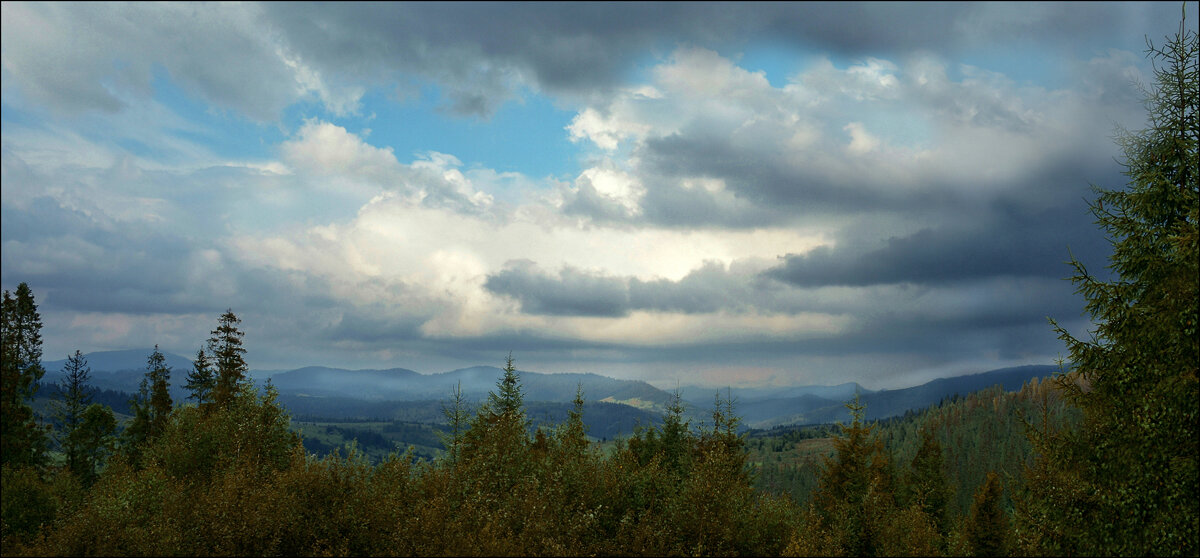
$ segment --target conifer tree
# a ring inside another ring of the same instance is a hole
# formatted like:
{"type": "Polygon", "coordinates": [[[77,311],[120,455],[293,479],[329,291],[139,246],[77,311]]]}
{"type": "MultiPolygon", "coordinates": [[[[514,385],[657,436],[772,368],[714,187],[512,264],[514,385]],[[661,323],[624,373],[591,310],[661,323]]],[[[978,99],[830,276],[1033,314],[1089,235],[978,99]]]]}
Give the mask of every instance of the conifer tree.
{"type": "Polygon", "coordinates": [[[930,429],[926,427],[921,430],[921,445],[913,459],[907,475],[905,486],[913,503],[919,506],[933,521],[942,535],[947,535],[949,526],[948,515],[952,494],[945,468],[946,466],[941,445],[930,429]]]}
{"type": "Polygon", "coordinates": [[[558,437],[559,446],[565,454],[574,457],[580,457],[586,452],[588,445],[586,434],[587,428],[583,420],[583,408],[584,404],[582,384],[578,384],[572,410],[568,412],[568,418],[565,424],[561,427],[558,437]]]}
{"type": "Polygon", "coordinates": [[[672,394],[671,399],[667,406],[663,419],[662,433],[660,438],[661,448],[664,458],[664,464],[668,470],[681,474],[685,472],[689,464],[693,440],[690,429],[689,421],[684,419],[685,409],[680,391],[676,389],[672,394]]]}
{"type": "Polygon", "coordinates": [[[129,407],[133,414],[132,418],[121,433],[120,445],[123,453],[135,467],[139,465],[143,447],[150,439],[150,432],[153,419],[150,402],[151,396],[150,385],[147,378],[143,377],[139,385],[139,389],[129,400],[129,407]]]}
{"type": "Polygon", "coordinates": [[[852,415],[851,425],[841,424],[841,435],[834,438],[835,455],[827,460],[812,503],[817,519],[816,532],[829,542],[829,547],[815,550],[821,553],[836,551],[850,555],[871,556],[883,551],[883,533],[887,516],[895,512],[893,472],[890,461],[880,438],[873,433],[874,425],[864,424],[865,406],[856,394],[855,400],[846,404],[852,415]]]}
{"type": "Polygon", "coordinates": [[[225,407],[234,399],[244,382],[248,367],[244,359],[243,337],[244,333],[236,327],[242,322],[230,309],[220,317],[218,328],[210,332],[212,336],[209,340],[209,351],[215,360],[216,374],[212,395],[214,403],[219,407],[225,407]]]}
{"type": "MultiPolygon", "coordinates": [[[[1047,519],[1030,525],[1048,533],[1063,546],[1085,554],[1151,555],[1200,554],[1200,470],[1197,465],[1197,413],[1200,340],[1197,335],[1200,264],[1198,224],[1200,220],[1200,124],[1200,39],[1184,13],[1179,32],[1159,48],[1148,41],[1148,54],[1155,63],[1155,83],[1145,94],[1149,125],[1143,131],[1119,133],[1128,185],[1116,190],[1095,189],[1098,196],[1091,209],[1113,246],[1109,267],[1116,277],[1107,281],[1093,275],[1079,262],[1072,259],[1073,280],[1096,327],[1089,339],[1078,339],[1054,323],[1068,350],[1077,379],[1065,376],[1058,381],[1070,402],[1082,409],[1083,420],[1079,430],[1064,432],[1058,440],[1034,437],[1043,462],[1032,467],[1044,479],[1068,479],[1075,484],[1070,502],[1059,498],[1064,490],[1043,490],[1031,484],[1021,515],[1047,519]],[[1052,501],[1055,513],[1041,513],[1052,501]]],[[[1035,532],[1024,539],[1040,539],[1035,532]]]]}
{"type": "Polygon", "coordinates": [[[138,393],[130,400],[130,407],[134,413],[133,419],[123,433],[125,451],[135,465],[139,462],[142,446],[155,439],[165,431],[172,409],[172,400],[169,394],[169,381],[170,369],[165,363],[165,357],[156,346],[147,361],[147,371],[140,384],[138,393]]]}
{"type": "Polygon", "coordinates": [[[506,364],[503,375],[497,384],[497,391],[489,393],[489,406],[494,414],[523,418],[524,414],[523,395],[523,390],[519,380],[519,376],[514,366],[511,352],[506,359],[506,364]]]}
{"type": "Polygon", "coordinates": [[[164,431],[172,410],[173,402],[169,392],[169,381],[171,369],[166,364],[165,356],[160,352],[156,344],[154,350],[148,360],[148,367],[147,378],[150,384],[150,398],[149,402],[151,414],[150,437],[155,438],[164,431]]]}
{"type": "Polygon", "coordinates": [[[90,370],[86,359],[78,349],[74,354],[69,356],[63,370],[64,376],[60,383],[54,404],[54,416],[61,429],[57,437],[66,460],[67,469],[82,478],[85,467],[79,431],[84,419],[84,411],[91,403],[93,394],[88,385],[90,370]]]}
{"type": "Polygon", "coordinates": [[[114,439],[117,423],[111,408],[106,405],[93,403],[84,410],[79,426],[74,432],[74,445],[77,450],[77,460],[76,472],[85,487],[91,486],[97,478],[97,469],[113,451],[114,439]]]}
{"type": "Polygon", "coordinates": [[[449,406],[443,404],[442,411],[447,421],[449,432],[439,433],[447,454],[448,461],[452,466],[457,462],[464,432],[468,426],[469,420],[465,399],[460,380],[452,390],[449,406]]]}
{"type": "Polygon", "coordinates": [[[984,483],[975,494],[969,515],[964,526],[964,535],[972,556],[1004,556],[1008,554],[1009,526],[1008,515],[1001,505],[1003,490],[999,477],[993,472],[988,472],[984,483]]]}
{"type": "Polygon", "coordinates": [[[193,363],[193,370],[188,373],[186,387],[191,393],[187,399],[195,399],[199,405],[204,406],[210,401],[215,384],[215,376],[212,368],[212,364],[202,347],[197,353],[196,358],[193,363]]]}
{"type": "Polygon", "coordinates": [[[44,372],[41,364],[42,344],[40,332],[42,326],[32,292],[27,283],[19,283],[14,296],[6,289],[0,309],[0,393],[0,463],[11,465],[39,465],[43,462],[46,442],[46,431],[40,424],[29,402],[33,399],[44,372]]]}

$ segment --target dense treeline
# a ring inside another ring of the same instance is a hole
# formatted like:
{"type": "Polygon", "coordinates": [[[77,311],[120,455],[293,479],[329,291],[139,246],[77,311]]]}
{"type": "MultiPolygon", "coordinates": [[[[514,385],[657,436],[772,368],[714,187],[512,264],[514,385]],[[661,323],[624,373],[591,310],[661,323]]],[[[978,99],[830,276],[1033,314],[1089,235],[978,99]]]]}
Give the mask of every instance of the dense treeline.
{"type": "MultiPolygon", "coordinates": [[[[864,422],[865,408],[857,399],[848,404],[853,419],[826,439],[828,458],[808,463],[815,475],[805,500],[754,488],[756,468],[731,401],[716,399],[709,422],[691,425],[676,394],[662,421],[603,451],[586,436],[583,393],[556,427],[533,427],[511,356],[494,392],[476,409],[466,408],[460,388],[445,406],[444,453],[430,461],[395,452],[375,465],[354,449],[319,458],[306,452],[269,383],[261,392],[247,381],[240,319],[226,311],[186,375],[187,401],[173,401],[168,388],[174,373],[156,348],[148,357],[145,381],[128,405],[132,416],[119,435],[112,407],[93,402],[87,362],[78,351],[69,359],[53,403],[53,431],[30,405],[42,379],[40,317],[28,284],[4,292],[0,324],[0,460],[3,494],[0,516],[0,550],[5,555],[970,555],[1197,555],[1200,551],[1200,475],[1196,437],[1200,340],[1195,329],[1200,318],[1200,207],[1199,44],[1196,33],[1182,26],[1178,37],[1150,53],[1162,62],[1147,100],[1151,127],[1122,137],[1130,185],[1122,191],[1101,190],[1092,210],[1113,244],[1113,281],[1100,281],[1075,261],[1076,284],[1097,327],[1085,341],[1059,329],[1072,363],[1050,383],[1031,383],[1016,395],[987,390],[884,426],[864,422]]],[[[798,435],[795,444],[819,443],[798,435]]]]}
{"type": "MultiPolygon", "coordinates": [[[[1068,428],[1078,423],[1080,411],[1067,403],[1055,381],[1033,379],[1016,392],[1009,392],[997,386],[966,395],[947,398],[936,406],[876,422],[877,432],[892,460],[898,463],[911,463],[924,444],[926,435],[932,436],[942,449],[946,479],[952,493],[948,509],[954,519],[965,517],[970,509],[975,488],[983,484],[990,471],[1006,482],[1002,500],[1007,508],[1012,509],[1012,496],[1019,484],[1025,466],[1034,455],[1033,446],[1026,434],[1030,426],[1068,428]]],[[[807,503],[819,481],[824,460],[834,449],[830,441],[839,429],[829,425],[801,427],[752,433],[748,443],[752,458],[758,462],[756,487],[765,491],[788,494],[798,503],[807,503]]]]}

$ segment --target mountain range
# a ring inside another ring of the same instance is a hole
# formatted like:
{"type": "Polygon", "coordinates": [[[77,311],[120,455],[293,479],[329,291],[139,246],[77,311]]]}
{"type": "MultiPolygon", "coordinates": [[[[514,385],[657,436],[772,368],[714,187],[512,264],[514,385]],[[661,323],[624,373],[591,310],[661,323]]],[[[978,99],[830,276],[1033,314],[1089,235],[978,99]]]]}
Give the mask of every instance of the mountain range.
{"type": "MultiPolygon", "coordinates": [[[[428,375],[402,368],[352,370],[314,366],[285,371],[250,371],[261,387],[267,377],[279,391],[279,399],[294,415],[441,422],[441,407],[449,401],[453,390],[459,385],[467,402],[478,405],[495,386],[503,371],[493,366],[479,366],[428,375]]],[[[747,427],[760,428],[798,424],[820,424],[851,419],[844,403],[858,395],[870,420],[884,418],[931,406],[948,397],[971,393],[997,384],[1012,392],[1032,378],[1054,375],[1059,367],[1048,365],[1030,365],[935,380],[909,388],[873,391],[853,382],[830,386],[805,386],[717,389],[683,385],[678,390],[692,420],[702,422],[712,408],[714,394],[728,395],[735,401],[735,410],[747,427]]],[[[544,373],[521,371],[520,376],[526,403],[548,420],[564,414],[580,387],[588,406],[605,415],[614,428],[655,422],[672,398],[672,394],[639,380],[623,380],[590,373],[544,373]]],[[[146,371],[146,363],[151,349],[99,352],[85,355],[91,370],[90,384],[95,387],[135,393],[146,371]]],[[[192,366],[190,359],[170,353],[163,353],[172,371],[172,398],[183,402],[188,394],[182,386],[192,366]]],[[[53,383],[61,379],[65,360],[43,362],[46,373],[42,383],[53,383]]]]}

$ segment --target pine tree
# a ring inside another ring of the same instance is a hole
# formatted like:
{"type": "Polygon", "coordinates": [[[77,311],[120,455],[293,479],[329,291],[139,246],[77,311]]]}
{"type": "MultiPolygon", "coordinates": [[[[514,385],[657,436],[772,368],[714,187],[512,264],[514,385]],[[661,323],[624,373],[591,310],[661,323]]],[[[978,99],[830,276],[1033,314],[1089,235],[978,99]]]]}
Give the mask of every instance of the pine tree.
{"type": "Polygon", "coordinates": [[[927,426],[921,430],[921,445],[913,459],[906,480],[906,487],[912,502],[917,505],[933,520],[942,536],[948,533],[948,515],[952,494],[946,471],[946,465],[941,445],[927,426]]]}
{"type": "Polygon", "coordinates": [[[74,354],[69,356],[63,370],[65,377],[61,380],[54,406],[54,416],[61,429],[58,439],[66,460],[67,468],[74,474],[82,478],[85,467],[78,431],[84,419],[84,411],[91,403],[93,393],[87,384],[89,379],[90,370],[85,357],[77,349],[74,354]]]}
{"type": "Polygon", "coordinates": [[[503,375],[497,384],[497,391],[489,393],[489,406],[494,414],[524,418],[523,392],[518,374],[513,365],[513,359],[511,353],[507,357],[503,375]]]}
{"type": "Polygon", "coordinates": [[[1200,368],[1200,339],[1197,335],[1198,307],[1200,192],[1198,149],[1200,145],[1200,41],[1195,30],[1186,26],[1186,13],[1177,35],[1158,48],[1148,42],[1148,53],[1155,62],[1155,85],[1145,94],[1150,126],[1138,133],[1122,132],[1119,137],[1128,184],[1123,190],[1098,189],[1092,211],[1114,247],[1109,267],[1117,277],[1106,281],[1091,275],[1080,262],[1072,260],[1074,284],[1087,301],[1085,309],[1097,326],[1090,339],[1078,339],[1054,323],[1056,330],[1069,349],[1074,374],[1059,381],[1069,401],[1083,410],[1083,422],[1078,430],[1064,433],[1057,441],[1034,439],[1044,463],[1034,466],[1043,479],[1070,479],[1079,484],[1070,500],[1055,502],[1072,506],[1047,515],[1037,510],[1057,495],[1033,488],[1024,503],[1028,517],[1045,517],[1049,521],[1035,526],[1050,534],[1047,538],[1031,534],[1027,540],[1052,539],[1086,554],[1152,555],[1200,554],[1200,471],[1197,467],[1197,375],[1200,368]]]}
{"type": "Polygon", "coordinates": [[[93,403],[84,410],[78,427],[73,434],[73,444],[77,450],[77,473],[84,487],[92,486],[97,477],[97,469],[113,451],[114,439],[117,423],[111,408],[105,405],[93,403]]]}
{"type": "Polygon", "coordinates": [[[848,555],[869,556],[883,552],[883,535],[887,518],[895,511],[894,494],[894,476],[890,461],[880,438],[873,433],[874,425],[864,424],[865,408],[856,393],[855,400],[846,404],[852,415],[851,425],[841,424],[841,435],[834,438],[835,455],[827,460],[812,505],[816,521],[815,530],[819,538],[828,541],[823,548],[812,549],[819,553],[844,553],[848,555]]]}
{"type": "Polygon", "coordinates": [[[568,419],[558,432],[557,440],[560,448],[566,455],[578,458],[584,455],[588,447],[588,441],[586,437],[587,427],[583,420],[583,408],[584,404],[582,384],[578,384],[572,410],[568,412],[568,419]]]}
{"type": "Polygon", "coordinates": [[[244,382],[248,367],[244,359],[245,350],[242,346],[244,334],[237,326],[242,322],[230,309],[220,317],[218,328],[210,332],[212,336],[209,340],[209,351],[215,360],[216,376],[212,394],[214,403],[219,407],[225,407],[233,400],[244,382]]]}
{"type": "Polygon", "coordinates": [[[964,535],[972,556],[1007,556],[1009,545],[1009,524],[1007,512],[1001,506],[1003,490],[999,477],[993,472],[988,472],[984,483],[976,493],[964,529],[964,535]]]}
{"type": "Polygon", "coordinates": [[[29,402],[33,399],[44,372],[41,364],[42,344],[40,332],[42,326],[32,292],[26,283],[19,283],[14,297],[6,289],[0,309],[0,370],[0,463],[7,465],[41,465],[44,459],[46,442],[46,431],[40,424],[29,402]]]}
{"type": "Polygon", "coordinates": [[[170,367],[166,365],[165,357],[155,344],[154,350],[148,359],[148,369],[147,376],[150,386],[150,397],[149,402],[151,419],[149,433],[149,438],[155,438],[164,431],[172,410],[173,402],[169,392],[170,367]]]}
{"type": "Polygon", "coordinates": [[[173,402],[169,392],[170,367],[166,365],[165,357],[156,346],[147,360],[147,370],[140,383],[139,390],[130,401],[130,407],[135,415],[122,434],[124,452],[135,466],[139,464],[143,447],[159,437],[167,428],[172,411],[173,402]]]}
{"type": "Polygon", "coordinates": [[[188,373],[186,387],[191,393],[187,399],[195,399],[199,405],[204,406],[209,402],[215,385],[215,378],[211,362],[202,347],[197,353],[193,366],[193,370],[188,373]]]}
{"type": "Polygon", "coordinates": [[[458,460],[463,435],[469,423],[469,418],[465,398],[462,389],[460,380],[452,390],[449,406],[443,404],[442,411],[447,421],[449,432],[438,433],[447,453],[447,460],[453,466],[458,460]]]}
{"type": "Polygon", "coordinates": [[[719,393],[714,396],[714,406],[711,414],[713,421],[711,428],[703,431],[697,443],[697,454],[709,461],[720,461],[729,479],[736,479],[738,483],[753,484],[752,473],[747,463],[747,457],[745,436],[737,431],[741,421],[734,411],[734,400],[728,391],[723,399],[719,393]]]}
{"type": "Polygon", "coordinates": [[[689,422],[683,418],[685,409],[680,391],[676,389],[672,394],[671,399],[666,408],[666,412],[663,417],[662,432],[660,438],[661,449],[664,465],[668,470],[680,475],[684,474],[690,466],[690,462],[692,446],[695,440],[692,435],[689,422]]]}
{"type": "Polygon", "coordinates": [[[133,413],[132,418],[121,433],[120,445],[123,453],[135,467],[139,466],[143,448],[151,438],[151,431],[153,420],[151,404],[151,392],[149,380],[144,376],[140,382],[139,389],[129,400],[129,407],[133,413]]]}

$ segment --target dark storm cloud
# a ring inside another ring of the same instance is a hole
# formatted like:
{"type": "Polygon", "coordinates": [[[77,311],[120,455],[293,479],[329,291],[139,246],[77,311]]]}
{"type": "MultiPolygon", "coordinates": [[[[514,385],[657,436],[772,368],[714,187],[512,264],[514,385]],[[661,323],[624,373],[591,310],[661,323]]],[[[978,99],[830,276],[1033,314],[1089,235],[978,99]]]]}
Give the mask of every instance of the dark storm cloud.
{"type": "Polygon", "coordinates": [[[38,197],[25,209],[7,205],[2,207],[3,279],[6,284],[24,281],[36,286],[48,308],[81,312],[109,312],[143,314],[182,314],[219,311],[231,306],[241,309],[285,312],[298,306],[315,311],[335,304],[323,279],[291,271],[254,269],[218,256],[214,262],[202,253],[208,249],[215,255],[220,247],[198,242],[193,238],[173,232],[172,224],[124,223],[118,226],[75,209],[68,209],[49,197],[38,197]]]}
{"type": "Polygon", "coordinates": [[[487,117],[527,86],[543,92],[592,100],[607,97],[650,52],[659,57],[683,42],[736,52],[755,42],[780,42],[846,56],[933,51],[948,56],[967,48],[989,48],[1026,40],[1082,48],[1116,37],[1130,37],[1135,51],[1145,28],[1171,32],[1180,12],[1174,3],[1133,4],[835,3],[317,3],[266,3],[229,6],[169,3],[131,6],[108,4],[5,4],[4,31],[5,68],[33,101],[69,111],[120,112],[131,99],[151,95],[156,64],[189,92],[260,121],[276,119],[289,104],[315,92],[334,104],[353,101],[347,91],[319,90],[297,62],[329,82],[341,80],[387,86],[415,75],[441,86],[446,110],[487,117]],[[78,47],[65,52],[59,46],[68,41],[78,47]]]}
{"type": "Polygon", "coordinates": [[[1100,233],[1081,226],[1081,207],[1067,206],[1029,214],[1020,212],[996,213],[986,222],[968,225],[925,228],[909,236],[888,238],[884,247],[860,253],[823,247],[803,255],[787,254],[782,265],[767,272],[767,276],[792,284],[805,287],[830,285],[859,286],[899,283],[912,283],[934,285],[992,277],[1063,277],[1069,272],[1064,263],[1073,254],[1085,263],[1099,261],[1105,256],[1106,245],[1100,233]]]}
{"type": "Polygon", "coordinates": [[[45,302],[55,307],[87,312],[110,311],[141,313],[195,311],[198,304],[187,295],[189,242],[181,237],[157,232],[143,226],[114,227],[97,222],[82,211],[65,208],[49,197],[38,197],[25,210],[7,205],[2,208],[4,247],[2,255],[5,281],[17,277],[46,291],[45,302]]]}
{"type": "Polygon", "coordinates": [[[539,271],[533,261],[523,260],[509,263],[502,271],[488,276],[485,286],[490,292],[510,296],[520,301],[523,312],[531,314],[618,317],[629,312],[629,301],[626,281],[619,278],[595,274],[569,267],[562,270],[558,278],[551,277],[539,271]]]}
{"type": "Polygon", "coordinates": [[[356,343],[374,344],[405,343],[423,338],[419,327],[429,316],[410,314],[402,316],[382,316],[360,308],[346,308],[335,325],[331,327],[327,333],[327,337],[336,342],[350,341],[356,343]]]}
{"type": "Polygon", "coordinates": [[[557,277],[540,269],[531,261],[508,262],[503,271],[488,276],[485,286],[491,292],[512,297],[520,302],[522,311],[529,314],[620,317],[639,310],[693,314],[723,311],[740,312],[756,306],[770,308],[770,285],[751,276],[729,271],[721,263],[709,262],[693,270],[677,281],[666,279],[643,280],[636,277],[622,277],[588,272],[568,267],[560,271],[557,277]]]}
{"type": "MultiPolygon", "coordinates": [[[[1131,6],[1058,4],[1031,8],[1025,5],[858,3],[489,3],[373,3],[299,4],[265,3],[263,20],[282,35],[288,46],[324,73],[373,80],[387,79],[387,71],[421,75],[445,86],[451,110],[487,117],[523,83],[553,93],[594,98],[619,86],[632,66],[651,48],[672,49],[678,42],[743,48],[751,41],[780,41],[850,55],[929,50],[945,52],[973,44],[993,44],[1026,37],[1039,38],[1058,37],[1066,46],[1083,39],[1110,37],[1128,23],[1131,6]]],[[[1171,21],[1175,14],[1157,7],[1151,9],[1155,20],[1171,21]]]]}
{"type": "MultiPolygon", "coordinates": [[[[638,153],[647,172],[664,177],[682,178],[699,176],[722,179],[737,198],[757,207],[767,208],[784,206],[810,213],[819,213],[834,210],[869,211],[882,207],[897,209],[898,192],[869,181],[848,176],[833,178],[816,169],[805,168],[775,152],[764,152],[735,145],[726,137],[718,137],[707,132],[699,132],[690,136],[674,134],[665,137],[648,139],[638,153]]],[[[648,214],[670,221],[677,201],[674,196],[662,195],[648,200],[654,204],[648,214]]],[[[703,194],[696,193],[690,196],[694,200],[703,194]]]]}

